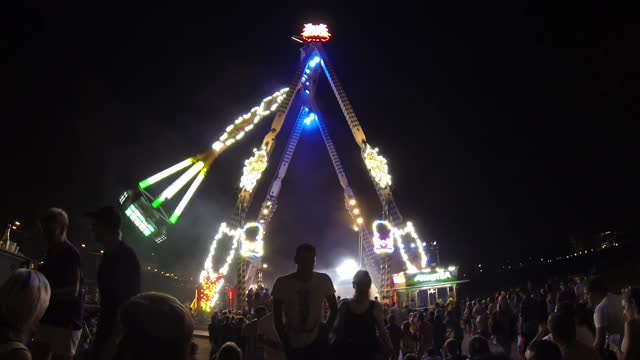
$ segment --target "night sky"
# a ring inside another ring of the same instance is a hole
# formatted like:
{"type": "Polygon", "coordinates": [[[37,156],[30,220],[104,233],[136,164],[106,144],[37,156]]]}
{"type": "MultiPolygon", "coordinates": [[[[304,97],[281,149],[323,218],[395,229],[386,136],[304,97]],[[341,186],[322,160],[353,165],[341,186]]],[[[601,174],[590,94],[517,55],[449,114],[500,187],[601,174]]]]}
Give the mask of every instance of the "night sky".
{"type": "MultiPolygon", "coordinates": [[[[205,151],[230,122],[291,81],[299,56],[299,45],[290,39],[305,22],[326,22],[335,38],[325,47],[370,142],[389,160],[396,201],[406,219],[412,220],[424,238],[441,243],[441,258],[449,263],[470,264],[560,252],[568,246],[570,236],[612,230],[638,237],[640,208],[638,164],[639,23],[633,20],[633,12],[611,2],[565,4],[561,7],[512,2],[439,2],[414,7],[368,6],[356,9],[309,6],[257,8],[245,3],[238,9],[222,9],[217,2],[154,4],[24,4],[12,17],[9,46],[15,47],[16,65],[4,68],[9,103],[3,110],[3,203],[0,220],[23,219],[27,233],[38,213],[50,206],[62,206],[72,215],[72,240],[90,243],[88,225],[81,213],[103,204],[114,204],[122,191],[135,187],[137,182],[191,155],[205,151]]],[[[280,196],[279,207],[269,229],[265,261],[273,265],[275,273],[291,270],[294,246],[308,241],[318,246],[318,268],[334,267],[344,256],[355,256],[357,240],[343,205],[342,192],[317,128],[305,129],[280,196]]],[[[217,225],[231,216],[243,163],[268,129],[271,117],[219,158],[167,241],[156,246],[129,229],[125,235],[147,261],[153,252],[158,265],[171,270],[199,270],[217,225]]],[[[356,146],[325,79],[317,88],[322,120],[327,123],[368,222],[380,216],[381,208],[356,146]]],[[[289,134],[286,126],[270,162],[273,171],[289,134]]],[[[274,171],[266,173],[253,203],[261,203],[274,171]]]]}

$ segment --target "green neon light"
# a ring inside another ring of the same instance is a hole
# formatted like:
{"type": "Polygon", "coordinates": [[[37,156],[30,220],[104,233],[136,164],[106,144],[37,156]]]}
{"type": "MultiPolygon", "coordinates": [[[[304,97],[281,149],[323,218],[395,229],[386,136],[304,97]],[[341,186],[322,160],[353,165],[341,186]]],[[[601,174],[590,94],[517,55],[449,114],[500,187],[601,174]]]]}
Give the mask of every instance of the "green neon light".
{"type": "Polygon", "coordinates": [[[169,220],[171,223],[175,224],[179,217],[186,207],[191,198],[203,180],[206,174],[206,169],[201,169],[196,178],[183,197],[171,216],[169,220]]]}
{"type": "Polygon", "coordinates": [[[139,185],[140,189],[144,189],[151,185],[152,184],[148,179],[142,180],[144,181],[139,182],[139,185]]]}
{"type": "Polygon", "coordinates": [[[125,211],[125,213],[129,218],[143,234],[146,238],[147,237],[152,234],[156,229],[150,224],[147,221],[137,208],[132,203],[125,211]]]}
{"type": "Polygon", "coordinates": [[[144,189],[153,184],[194,163],[196,161],[192,158],[189,158],[162,171],[144,180],[139,182],[140,189],[144,189]]]}
{"type": "Polygon", "coordinates": [[[170,199],[193,177],[204,167],[204,162],[199,161],[183,174],[163,191],[159,197],[153,201],[152,206],[155,208],[159,207],[165,200],[170,199]]]}

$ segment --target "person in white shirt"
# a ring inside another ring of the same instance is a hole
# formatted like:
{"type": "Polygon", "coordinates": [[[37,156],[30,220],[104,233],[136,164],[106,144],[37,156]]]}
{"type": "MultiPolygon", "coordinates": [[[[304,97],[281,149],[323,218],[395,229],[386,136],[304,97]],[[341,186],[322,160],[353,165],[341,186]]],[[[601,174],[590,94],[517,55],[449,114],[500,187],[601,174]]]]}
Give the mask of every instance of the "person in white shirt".
{"type": "Polygon", "coordinates": [[[258,343],[263,350],[263,360],[286,360],[284,349],[274,325],[274,320],[273,313],[271,312],[258,320],[257,335],[257,339],[258,343]]]}
{"type": "Polygon", "coordinates": [[[316,254],[313,246],[309,244],[302,244],[296,248],[295,262],[297,266],[297,271],[279,278],[275,281],[272,292],[274,324],[289,360],[305,359],[303,360],[325,359],[328,348],[328,328],[332,327],[337,313],[337,305],[333,283],[327,274],[314,272],[316,254]],[[329,306],[329,316],[326,324],[322,323],[323,299],[329,306]]]}
{"type": "Polygon", "coordinates": [[[594,322],[596,330],[595,339],[593,346],[599,353],[606,345],[606,337],[622,336],[624,332],[624,323],[621,297],[608,292],[606,285],[603,279],[599,277],[591,277],[585,285],[585,293],[590,305],[594,307],[594,322]]]}

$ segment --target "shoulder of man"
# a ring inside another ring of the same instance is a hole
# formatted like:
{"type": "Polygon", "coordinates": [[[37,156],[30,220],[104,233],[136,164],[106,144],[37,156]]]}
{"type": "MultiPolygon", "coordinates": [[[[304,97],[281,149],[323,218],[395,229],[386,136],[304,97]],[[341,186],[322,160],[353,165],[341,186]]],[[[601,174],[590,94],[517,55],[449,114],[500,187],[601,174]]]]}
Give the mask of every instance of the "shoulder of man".
{"type": "Polygon", "coordinates": [[[79,264],[81,261],[81,257],[80,253],[75,246],[71,243],[67,241],[63,249],[60,254],[65,258],[65,260],[74,264],[79,264]]]}
{"type": "Polygon", "coordinates": [[[135,252],[132,247],[131,247],[127,244],[128,243],[122,242],[121,246],[120,244],[119,254],[121,257],[129,259],[129,260],[137,262],[138,260],[137,254],[135,252]]]}
{"type": "Polygon", "coordinates": [[[314,272],[315,275],[317,279],[322,280],[320,281],[325,281],[330,283],[333,284],[332,280],[331,279],[328,274],[319,272],[314,272]]]}

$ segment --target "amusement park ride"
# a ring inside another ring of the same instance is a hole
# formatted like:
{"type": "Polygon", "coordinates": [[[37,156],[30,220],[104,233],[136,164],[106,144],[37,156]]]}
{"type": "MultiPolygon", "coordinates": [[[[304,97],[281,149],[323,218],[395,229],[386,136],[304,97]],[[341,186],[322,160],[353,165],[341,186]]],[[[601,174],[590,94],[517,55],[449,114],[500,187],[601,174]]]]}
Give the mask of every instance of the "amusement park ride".
{"type": "MultiPolygon", "coordinates": [[[[391,180],[386,159],[378,153],[378,149],[369,144],[347,97],[329,61],[323,46],[331,37],[326,25],[306,24],[300,36],[293,38],[303,44],[300,63],[290,87],[276,92],[229,125],[208,151],[189,158],[140,182],[137,189],[121,194],[120,203],[124,212],[145,237],[153,238],[157,243],[166,240],[166,226],[176,223],[193,195],[204,179],[214,160],[253,129],[259,121],[275,112],[275,117],[262,143],[245,162],[240,182],[240,192],[229,223],[222,223],[213,240],[200,277],[200,288],[197,293],[196,306],[207,312],[215,305],[232,263],[237,259],[237,294],[245,294],[247,285],[261,281],[260,264],[269,222],[277,208],[277,202],[282,183],[304,126],[313,123],[318,125],[344,193],[345,206],[353,220],[353,226],[360,236],[361,256],[377,287],[383,300],[389,299],[392,280],[390,257],[396,250],[401,254],[407,272],[418,272],[427,267],[430,258],[412,224],[404,221],[392,197],[391,180]],[[382,205],[382,219],[373,222],[370,233],[328,132],[326,125],[317,114],[318,109],[314,99],[316,86],[322,72],[326,76],[344,114],[376,189],[382,205]],[[279,163],[277,172],[261,205],[259,213],[254,221],[247,221],[247,214],[257,184],[266,168],[276,143],[276,139],[295,99],[301,103],[285,150],[279,163]],[[219,242],[231,241],[230,250],[222,264],[214,265],[214,257],[219,242]],[[167,215],[163,206],[190,182],[191,183],[171,215],[167,215]],[[182,171],[180,175],[155,197],[149,192],[149,188],[182,171]],[[414,264],[405,247],[407,240],[417,251],[418,263],[414,264]]],[[[238,296],[237,306],[243,306],[244,296],[238,296]]]]}

